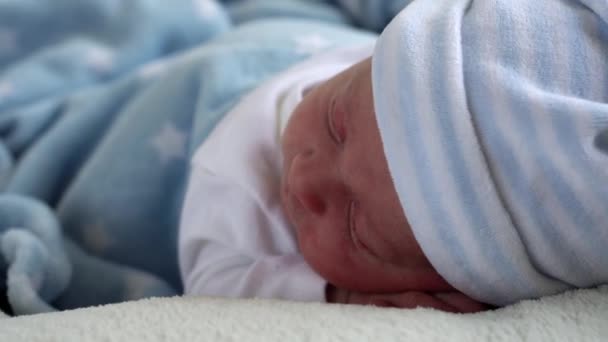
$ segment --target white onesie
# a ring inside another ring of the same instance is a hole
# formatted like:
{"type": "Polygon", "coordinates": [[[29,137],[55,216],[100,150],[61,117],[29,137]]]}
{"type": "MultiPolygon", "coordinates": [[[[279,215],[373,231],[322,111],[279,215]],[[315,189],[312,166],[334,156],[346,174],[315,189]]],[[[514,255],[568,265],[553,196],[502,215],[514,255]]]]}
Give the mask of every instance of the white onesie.
{"type": "Polygon", "coordinates": [[[282,210],[280,202],[280,181],[282,166],[280,136],[292,111],[300,101],[306,89],[329,78],[370,55],[374,45],[368,45],[336,50],[316,56],[298,64],[261,85],[247,95],[227,114],[195,153],[191,163],[191,173],[181,218],[179,238],[179,266],[186,294],[232,297],[252,297],[286,299],[304,301],[325,301],[326,281],[310,268],[299,252],[294,230],[282,210]]]}

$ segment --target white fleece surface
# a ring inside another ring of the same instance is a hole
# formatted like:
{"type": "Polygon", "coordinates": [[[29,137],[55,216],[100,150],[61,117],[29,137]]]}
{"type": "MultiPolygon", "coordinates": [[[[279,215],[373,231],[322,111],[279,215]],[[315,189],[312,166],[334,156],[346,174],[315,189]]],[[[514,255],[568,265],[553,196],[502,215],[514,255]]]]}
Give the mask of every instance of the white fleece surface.
{"type": "Polygon", "coordinates": [[[470,315],[450,314],[427,309],[405,310],[354,306],[260,300],[238,300],[188,297],[160,298],[55,313],[0,319],[0,341],[199,341],[436,341],[440,340],[461,341],[608,341],[608,286],[592,290],[580,290],[535,301],[527,301],[499,310],[470,315]]]}

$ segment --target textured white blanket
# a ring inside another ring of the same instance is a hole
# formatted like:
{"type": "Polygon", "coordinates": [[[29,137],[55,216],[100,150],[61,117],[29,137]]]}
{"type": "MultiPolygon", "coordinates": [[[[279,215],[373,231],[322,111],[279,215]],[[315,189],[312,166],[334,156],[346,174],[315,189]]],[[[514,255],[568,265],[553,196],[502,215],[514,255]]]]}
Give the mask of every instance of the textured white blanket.
{"type": "Polygon", "coordinates": [[[259,300],[234,300],[210,298],[160,298],[56,313],[0,319],[0,341],[258,341],[435,341],[439,340],[462,341],[488,340],[567,341],[595,341],[608,340],[608,286],[593,290],[580,290],[535,301],[527,301],[495,311],[471,315],[450,314],[427,309],[405,310],[353,306],[259,300]]]}

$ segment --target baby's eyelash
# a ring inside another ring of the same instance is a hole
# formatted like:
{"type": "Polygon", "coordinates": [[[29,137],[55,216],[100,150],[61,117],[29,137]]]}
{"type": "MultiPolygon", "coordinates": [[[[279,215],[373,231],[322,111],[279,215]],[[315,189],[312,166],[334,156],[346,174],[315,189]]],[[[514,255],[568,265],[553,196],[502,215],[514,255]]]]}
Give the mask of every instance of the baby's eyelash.
{"type": "Polygon", "coordinates": [[[356,203],[355,201],[351,201],[349,205],[347,217],[348,221],[348,228],[351,236],[351,240],[355,243],[355,245],[359,246],[360,242],[357,237],[355,233],[355,215],[356,203]]]}

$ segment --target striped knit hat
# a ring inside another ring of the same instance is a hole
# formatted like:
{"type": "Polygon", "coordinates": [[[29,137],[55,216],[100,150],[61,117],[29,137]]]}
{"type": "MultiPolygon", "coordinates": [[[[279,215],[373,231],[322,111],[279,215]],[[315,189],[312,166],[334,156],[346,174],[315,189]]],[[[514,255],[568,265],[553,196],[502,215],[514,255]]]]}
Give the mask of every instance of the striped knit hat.
{"type": "Polygon", "coordinates": [[[392,21],[379,38],[373,57],[373,86],[376,114],[390,171],[404,211],[425,254],[440,274],[456,288],[476,299],[498,305],[560,292],[574,287],[588,287],[608,282],[608,0],[415,0],[392,21]]]}

